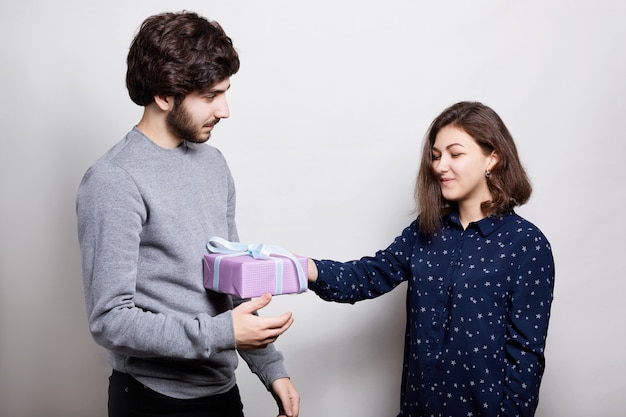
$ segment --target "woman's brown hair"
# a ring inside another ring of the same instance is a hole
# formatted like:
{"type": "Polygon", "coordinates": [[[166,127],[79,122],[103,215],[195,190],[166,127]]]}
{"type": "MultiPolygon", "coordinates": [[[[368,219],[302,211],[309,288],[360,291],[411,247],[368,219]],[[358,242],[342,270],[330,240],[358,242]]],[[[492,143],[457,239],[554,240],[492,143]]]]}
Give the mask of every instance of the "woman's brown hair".
{"type": "Polygon", "coordinates": [[[446,126],[451,126],[462,130],[472,137],[487,155],[494,152],[499,156],[495,166],[491,169],[487,182],[492,199],[481,204],[482,210],[486,215],[503,214],[528,201],[533,190],[526,172],[521,163],[512,135],[496,112],[482,103],[465,101],[457,103],[447,108],[432,122],[424,139],[421,161],[415,188],[415,199],[419,216],[419,223],[422,233],[435,234],[441,227],[442,217],[449,213],[457,203],[443,199],[439,179],[432,169],[432,148],[439,131],[446,126]]]}

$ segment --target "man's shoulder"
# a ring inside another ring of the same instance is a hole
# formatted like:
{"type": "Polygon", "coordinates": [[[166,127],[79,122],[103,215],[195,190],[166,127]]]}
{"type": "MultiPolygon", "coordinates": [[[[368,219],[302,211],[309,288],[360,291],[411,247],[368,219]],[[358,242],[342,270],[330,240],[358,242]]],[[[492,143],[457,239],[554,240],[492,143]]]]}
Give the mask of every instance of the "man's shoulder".
{"type": "Polygon", "coordinates": [[[137,152],[136,147],[132,145],[137,142],[132,140],[133,132],[127,133],[124,137],[112,146],[103,154],[95,161],[93,165],[105,164],[117,160],[120,156],[123,158],[125,154],[137,152]]]}
{"type": "Polygon", "coordinates": [[[99,182],[108,179],[115,181],[128,170],[127,161],[134,161],[133,164],[139,164],[142,162],[133,156],[138,152],[132,147],[131,131],[99,157],[85,172],[81,186],[88,180],[93,183],[94,181],[99,182]]]}

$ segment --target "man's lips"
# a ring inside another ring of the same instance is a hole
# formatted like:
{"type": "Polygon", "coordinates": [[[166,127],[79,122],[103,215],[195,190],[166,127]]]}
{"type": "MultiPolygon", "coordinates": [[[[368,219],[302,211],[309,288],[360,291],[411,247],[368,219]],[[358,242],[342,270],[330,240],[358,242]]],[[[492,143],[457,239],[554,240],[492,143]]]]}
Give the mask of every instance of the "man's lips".
{"type": "Polygon", "coordinates": [[[219,124],[220,119],[218,119],[210,123],[205,124],[204,127],[207,128],[212,129],[218,122],[219,124]]]}

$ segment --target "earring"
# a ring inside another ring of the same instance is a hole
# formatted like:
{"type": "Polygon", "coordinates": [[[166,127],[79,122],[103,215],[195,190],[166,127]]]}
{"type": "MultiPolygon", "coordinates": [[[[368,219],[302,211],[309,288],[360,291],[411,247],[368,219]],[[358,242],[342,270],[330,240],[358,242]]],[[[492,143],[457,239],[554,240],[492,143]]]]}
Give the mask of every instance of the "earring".
{"type": "Polygon", "coordinates": [[[485,176],[488,180],[490,178],[490,174],[491,176],[490,170],[486,170],[485,172],[485,176]]]}

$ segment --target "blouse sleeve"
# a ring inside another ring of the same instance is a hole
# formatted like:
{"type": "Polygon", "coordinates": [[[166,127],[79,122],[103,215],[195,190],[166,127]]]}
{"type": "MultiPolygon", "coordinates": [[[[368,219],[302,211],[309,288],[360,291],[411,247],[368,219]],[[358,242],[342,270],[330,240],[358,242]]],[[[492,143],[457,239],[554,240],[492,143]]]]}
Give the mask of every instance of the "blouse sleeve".
{"type": "Polygon", "coordinates": [[[554,263],[550,245],[546,238],[539,232],[533,236],[520,248],[523,256],[510,297],[510,315],[507,327],[507,341],[505,347],[507,361],[502,409],[502,415],[533,416],[538,402],[539,388],[545,364],[544,350],[553,295],[554,277],[554,263]]]}
{"type": "Polygon", "coordinates": [[[314,260],[318,270],[318,278],[316,282],[309,284],[309,288],[324,300],[345,303],[354,303],[361,300],[375,298],[390,291],[402,282],[408,279],[410,272],[409,262],[417,233],[415,221],[401,233],[386,249],[378,251],[374,256],[369,256],[345,263],[331,260],[314,260]]]}

